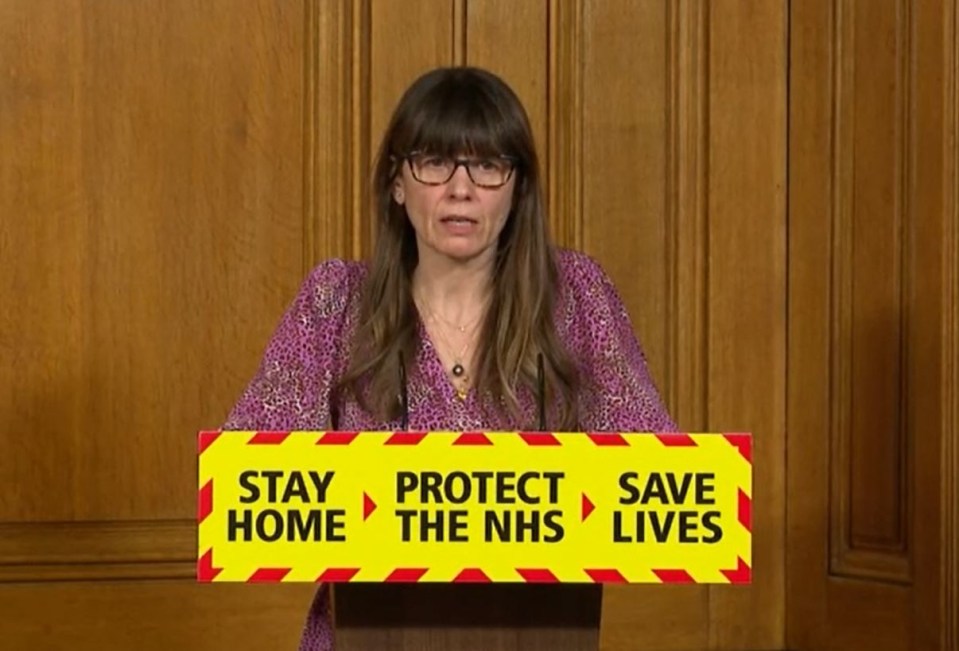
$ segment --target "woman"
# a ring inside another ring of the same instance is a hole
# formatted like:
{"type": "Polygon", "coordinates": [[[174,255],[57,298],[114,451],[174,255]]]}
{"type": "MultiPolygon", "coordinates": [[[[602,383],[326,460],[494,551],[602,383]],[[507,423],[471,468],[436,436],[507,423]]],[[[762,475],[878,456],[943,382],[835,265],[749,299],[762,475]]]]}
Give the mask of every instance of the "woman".
{"type": "MultiPolygon", "coordinates": [[[[331,260],[313,270],[275,332],[258,372],[229,417],[223,429],[386,430],[407,427],[417,430],[511,430],[544,427],[557,431],[674,431],[676,427],[662,404],[620,298],[605,272],[585,254],[556,249],[549,243],[537,157],[526,113],[513,91],[494,74],[474,68],[446,68],[426,73],[406,91],[393,115],[378,154],[374,177],[374,195],[378,228],[376,250],[369,264],[331,260]]],[[[319,590],[300,648],[315,651],[332,649],[327,591],[319,590]]]]}

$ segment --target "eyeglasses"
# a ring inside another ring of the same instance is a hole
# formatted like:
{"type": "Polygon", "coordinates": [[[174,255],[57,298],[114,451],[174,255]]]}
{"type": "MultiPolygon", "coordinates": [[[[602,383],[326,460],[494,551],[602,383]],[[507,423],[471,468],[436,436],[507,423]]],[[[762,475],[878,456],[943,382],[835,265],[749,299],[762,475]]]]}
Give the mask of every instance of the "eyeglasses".
{"type": "Polygon", "coordinates": [[[501,187],[509,181],[518,161],[512,156],[504,156],[472,158],[454,158],[420,152],[413,152],[403,157],[408,162],[414,179],[422,184],[434,186],[445,184],[451,180],[457,169],[461,166],[465,167],[470,180],[478,187],[492,189],[501,187]]]}

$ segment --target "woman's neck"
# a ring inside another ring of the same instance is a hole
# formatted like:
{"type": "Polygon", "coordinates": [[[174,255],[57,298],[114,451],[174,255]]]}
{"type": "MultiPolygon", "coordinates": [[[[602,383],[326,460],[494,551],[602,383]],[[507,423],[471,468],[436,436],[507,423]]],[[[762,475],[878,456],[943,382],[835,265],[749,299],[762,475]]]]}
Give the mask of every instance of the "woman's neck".
{"type": "Polygon", "coordinates": [[[493,269],[493,256],[482,256],[466,261],[459,261],[443,256],[421,256],[413,276],[413,287],[414,295],[425,301],[431,310],[443,319],[451,322],[460,323],[472,320],[478,317],[483,310],[490,288],[493,269]]]}

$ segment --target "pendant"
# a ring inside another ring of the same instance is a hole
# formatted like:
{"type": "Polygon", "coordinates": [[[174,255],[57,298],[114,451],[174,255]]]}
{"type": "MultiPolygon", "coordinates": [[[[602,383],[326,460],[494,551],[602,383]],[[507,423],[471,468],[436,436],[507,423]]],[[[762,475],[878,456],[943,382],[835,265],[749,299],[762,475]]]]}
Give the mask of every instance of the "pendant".
{"type": "Polygon", "coordinates": [[[458,388],[457,387],[456,392],[456,393],[458,397],[461,401],[465,401],[468,393],[466,389],[458,388]]]}
{"type": "Polygon", "coordinates": [[[465,368],[460,363],[456,363],[451,369],[452,373],[455,377],[459,378],[463,376],[465,372],[465,368]]]}

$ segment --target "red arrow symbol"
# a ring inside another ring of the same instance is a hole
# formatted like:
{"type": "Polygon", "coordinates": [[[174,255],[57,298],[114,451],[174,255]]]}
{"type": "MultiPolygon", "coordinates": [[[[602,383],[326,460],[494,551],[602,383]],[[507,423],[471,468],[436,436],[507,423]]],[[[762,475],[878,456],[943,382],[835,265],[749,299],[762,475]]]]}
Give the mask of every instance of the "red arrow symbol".
{"type": "Polygon", "coordinates": [[[363,497],[363,520],[365,521],[370,515],[377,507],[376,503],[370,498],[368,494],[364,492],[363,497]]]}
{"type": "Polygon", "coordinates": [[[595,508],[595,506],[587,496],[584,492],[582,495],[582,521],[585,521],[593,511],[595,508]]]}

